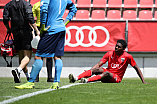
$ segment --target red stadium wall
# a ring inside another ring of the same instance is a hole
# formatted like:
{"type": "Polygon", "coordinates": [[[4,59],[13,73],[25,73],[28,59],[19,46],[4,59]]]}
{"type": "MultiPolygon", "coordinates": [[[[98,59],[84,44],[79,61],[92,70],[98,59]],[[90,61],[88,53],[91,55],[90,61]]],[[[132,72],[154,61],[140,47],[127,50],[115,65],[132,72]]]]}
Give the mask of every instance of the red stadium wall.
{"type": "MultiPolygon", "coordinates": [[[[128,51],[131,52],[157,52],[157,40],[156,42],[157,36],[157,31],[156,26],[157,28],[157,23],[154,21],[147,22],[135,21],[134,22],[132,21],[128,22],[128,35],[129,36],[125,37],[126,23],[125,21],[80,21],[71,21],[67,26],[66,40],[65,45],[65,52],[79,52],[77,51],[86,52],[101,52],[105,51],[114,50],[114,48],[115,44],[118,39],[127,39],[128,41],[128,51]]],[[[2,21],[0,21],[0,27],[1,25],[0,34],[0,43],[2,43],[6,34],[6,29],[2,21]]]]}
{"type": "Polygon", "coordinates": [[[0,28],[1,26],[0,31],[0,43],[3,43],[4,41],[5,36],[7,33],[7,28],[6,30],[4,23],[3,25],[3,21],[0,21],[0,28]]]}

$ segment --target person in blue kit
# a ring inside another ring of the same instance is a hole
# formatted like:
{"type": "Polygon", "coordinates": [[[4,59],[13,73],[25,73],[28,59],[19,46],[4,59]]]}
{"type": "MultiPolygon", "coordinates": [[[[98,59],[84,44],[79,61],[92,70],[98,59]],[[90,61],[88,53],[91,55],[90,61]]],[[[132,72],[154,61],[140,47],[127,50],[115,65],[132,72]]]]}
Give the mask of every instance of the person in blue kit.
{"type": "Polygon", "coordinates": [[[77,11],[77,9],[71,0],[41,0],[40,9],[40,13],[41,31],[40,29],[41,38],[39,42],[35,56],[35,61],[33,65],[32,64],[32,68],[29,80],[28,82],[19,86],[15,86],[15,88],[20,89],[30,89],[34,88],[35,85],[34,84],[36,78],[42,67],[43,63],[43,58],[46,57],[54,57],[55,63],[55,73],[54,82],[53,82],[51,87],[50,88],[54,89],[58,89],[59,87],[60,77],[63,65],[63,63],[61,57],[62,56],[64,55],[64,46],[66,30],[65,27],[73,17],[77,11]],[[65,9],[69,9],[69,13],[65,20],[63,22],[63,16],[65,9]]]}

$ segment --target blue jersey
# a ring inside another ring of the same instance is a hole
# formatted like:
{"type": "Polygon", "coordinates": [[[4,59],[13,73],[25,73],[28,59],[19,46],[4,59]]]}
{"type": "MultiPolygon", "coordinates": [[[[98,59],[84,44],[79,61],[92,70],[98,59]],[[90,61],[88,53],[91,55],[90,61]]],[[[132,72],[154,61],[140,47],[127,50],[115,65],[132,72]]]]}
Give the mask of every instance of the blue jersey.
{"type": "Polygon", "coordinates": [[[69,13],[67,17],[65,18],[68,19],[70,21],[73,17],[76,12],[77,12],[77,8],[75,6],[72,2],[71,0],[41,0],[40,13],[40,18],[41,24],[45,24],[46,27],[49,26],[51,27],[48,29],[49,34],[53,34],[63,31],[65,31],[65,25],[63,21],[63,18],[62,18],[64,14],[66,8],[67,9],[69,10],[69,13]]]}

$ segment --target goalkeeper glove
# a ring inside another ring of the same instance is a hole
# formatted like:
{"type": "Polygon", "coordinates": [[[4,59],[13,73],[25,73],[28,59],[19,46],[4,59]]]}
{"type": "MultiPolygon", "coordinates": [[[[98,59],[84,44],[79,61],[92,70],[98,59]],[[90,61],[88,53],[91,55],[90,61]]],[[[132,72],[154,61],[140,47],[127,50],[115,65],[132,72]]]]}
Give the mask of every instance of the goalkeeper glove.
{"type": "Polygon", "coordinates": [[[65,26],[70,22],[68,21],[70,20],[66,19],[64,21],[65,26]]]}
{"type": "Polygon", "coordinates": [[[43,33],[43,32],[47,31],[50,27],[51,26],[47,26],[45,29],[45,24],[42,24],[40,31],[41,36],[43,33]]]}

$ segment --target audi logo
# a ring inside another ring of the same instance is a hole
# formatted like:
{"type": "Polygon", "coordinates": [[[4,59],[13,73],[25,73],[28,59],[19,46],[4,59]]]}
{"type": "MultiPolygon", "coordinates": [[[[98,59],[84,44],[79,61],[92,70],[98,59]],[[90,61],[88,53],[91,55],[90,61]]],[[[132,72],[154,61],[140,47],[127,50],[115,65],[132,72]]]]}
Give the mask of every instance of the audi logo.
{"type": "Polygon", "coordinates": [[[65,46],[68,45],[66,46],[75,47],[80,46],[85,47],[89,47],[93,45],[93,46],[98,47],[102,47],[106,45],[108,43],[110,36],[108,31],[105,27],[99,26],[92,27],[88,26],[76,27],[78,26],[70,26],[66,28],[67,37],[65,41],[65,46]],[[97,34],[95,30],[102,30],[106,35],[106,37],[102,43],[96,43],[97,38],[97,34]],[[71,29],[75,29],[76,31],[75,40],[76,38],[76,43],[70,43],[71,39],[71,33],[70,31],[71,29]],[[88,39],[89,39],[89,43],[83,43],[84,39],[84,34],[83,30],[85,29],[89,30],[88,39]],[[80,34],[80,39],[79,37],[80,34]],[[93,38],[92,36],[93,34],[93,38]]]}

